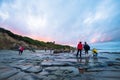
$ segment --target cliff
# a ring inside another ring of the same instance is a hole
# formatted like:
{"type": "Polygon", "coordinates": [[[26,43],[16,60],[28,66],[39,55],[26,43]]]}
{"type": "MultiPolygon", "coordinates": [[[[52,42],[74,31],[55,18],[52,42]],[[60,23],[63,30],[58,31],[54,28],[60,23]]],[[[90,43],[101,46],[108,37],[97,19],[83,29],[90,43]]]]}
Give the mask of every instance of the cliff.
{"type": "Polygon", "coordinates": [[[35,40],[31,38],[28,37],[15,34],[12,32],[3,28],[0,28],[0,49],[16,49],[21,45],[25,47],[27,49],[33,48],[36,49],[46,49],[44,48],[49,49],[68,49],[73,48],[67,45],[64,45],[56,44],[53,42],[47,42],[35,40]]]}

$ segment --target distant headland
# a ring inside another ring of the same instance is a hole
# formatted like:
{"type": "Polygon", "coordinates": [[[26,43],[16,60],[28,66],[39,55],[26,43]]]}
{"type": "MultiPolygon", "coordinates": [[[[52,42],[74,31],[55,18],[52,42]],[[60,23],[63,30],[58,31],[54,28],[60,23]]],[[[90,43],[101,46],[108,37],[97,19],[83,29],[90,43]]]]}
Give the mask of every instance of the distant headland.
{"type": "Polygon", "coordinates": [[[47,42],[36,40],[33,39],[25,36],[17,35],[19,34],[14,34],[14,33],[10,31],[0,27],[0,49],[16,49],[20,46],[18,45],[22,45],[27,49],[32,49],[30,48],[35,49],[64,49],[69,50],[67,49],[72,49],[74,48],[68,45],[65,45],[57,44],[53,41],[54,42],[47,42]]]}

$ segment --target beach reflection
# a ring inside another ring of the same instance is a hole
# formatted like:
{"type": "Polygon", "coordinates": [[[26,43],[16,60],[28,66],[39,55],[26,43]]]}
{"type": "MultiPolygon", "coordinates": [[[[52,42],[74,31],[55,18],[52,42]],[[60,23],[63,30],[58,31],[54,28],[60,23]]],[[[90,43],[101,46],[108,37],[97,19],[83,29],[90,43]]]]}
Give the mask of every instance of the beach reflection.
{"type": "Polygon", "coordinates": [[[85,65],[88,66],[89,61],[89,57],[85,57],[85,65]]]}
{"type": "Polygon", "coordinates": [[[78,57],[76,57],[78,63],[82,63],[82,58],[78,57]]]}
{"type": "Polygon", "coordinates": [[[93,57],[93,62],[95,65],[98,61],[98,58],[96,57],[94,59],[93,57]]]}
{"type": "Polygon", "coordinates": [[[78,66],[78,70],[80,74],[84,74],[84,72],[86,72],[88,68],[89,60],[91,58],[87,57],[83,58],[78,58],[77,56],[77,61],[79,65],[78,66]]]}

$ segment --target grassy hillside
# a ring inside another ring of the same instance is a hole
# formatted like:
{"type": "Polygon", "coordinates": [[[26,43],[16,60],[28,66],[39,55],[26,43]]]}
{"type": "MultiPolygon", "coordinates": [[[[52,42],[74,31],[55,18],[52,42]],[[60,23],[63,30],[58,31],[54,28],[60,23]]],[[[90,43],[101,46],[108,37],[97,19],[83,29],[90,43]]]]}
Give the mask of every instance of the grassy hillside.
{"type": "Polygon", "coordinates": [[[71,49],[73,48],[67,45],[64,45],[56,44],[53,42],[45,42],[32,39],[28,37],[23,36],[15,34],[8,30],[1,28],[0,29],[0,49],[14,49],[18,48],[19,45],[22,45],[26,47],[27,48],[32,48],[30,47],[37,49],[46,49],[44,48],[49,49],[71,49]]]}

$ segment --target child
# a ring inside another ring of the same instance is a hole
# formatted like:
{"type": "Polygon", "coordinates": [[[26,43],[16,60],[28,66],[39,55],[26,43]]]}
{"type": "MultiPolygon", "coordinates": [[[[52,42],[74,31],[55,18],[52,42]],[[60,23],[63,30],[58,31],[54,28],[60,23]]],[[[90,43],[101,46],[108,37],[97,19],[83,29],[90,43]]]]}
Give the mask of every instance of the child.
{"type": "Polygon", "coordinates": [[[93,57],[97,57],[97,55],[98,53],[96,48],[93,48],[92,53],[93,53],[93,57]]]}
{"type": "Polygon", "coordinates": [[[19,55],[22,55],[24,48],[25,47],[21,46],[19,48],[19,55]]]}

